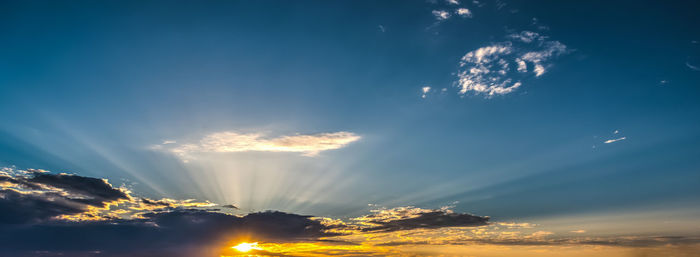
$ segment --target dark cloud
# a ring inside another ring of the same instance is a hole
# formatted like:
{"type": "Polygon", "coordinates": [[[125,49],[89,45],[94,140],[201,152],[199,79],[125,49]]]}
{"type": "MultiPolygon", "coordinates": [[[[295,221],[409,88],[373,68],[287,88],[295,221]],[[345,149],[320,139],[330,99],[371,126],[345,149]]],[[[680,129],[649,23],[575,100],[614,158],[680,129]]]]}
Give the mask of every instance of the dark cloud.
{"type": "Polygon", "coordinates": [[[186,209],[178,209],[170,211],[146,213],[142,219],[75,222],[55,221],[30,225],[0,226],[0,248],[0,252],[13,252],[21,256],[38,251],[53,253],[63,253],[70,252],[87,254],[98,250],[101,256],[138,256],[143,253],[147,256],[217,256],[219,250],[230,240],[242,237],[249,237],[259,242],[274,241],[301,241],[314,240],[319,237],[333,235],[324,231],[326,227],[307,216],[278,212],[268,212],[254,213],[241,217],[204,210],[186,209]]]}
{"type": "Polygon", "coordinates": [[[172,207],[172,204],[166,201],[162,200],[154,200],[146,198],[141,198],[141,202],[146,205],[150,206],[161,207],[172,207]]]}
{"type": "Polygon", "coordinates": [[[65,174],[52,174],[41,171],[18,171],[13,173],[0,173],[0,256],[217,256],[222,247],[230,240],[243,237],[262,242],[270,241],[284,242],[317,240],[321,237],[336,235],[325,231],[329,229],[314,217],[274,211],[254,213],[241,217],[219,212],[215,209],[204,210],[179,207],[185,204],[197,204],[189,201],[180,202],[169,199],[154,200],[146,198],[133,198],[123,191],[113,187],[106,180],[65,174]],[[117,215],[109,216],[109,209],[103,209],[107,216],[97,217],[102,213],[93,211],[90,207],[103,207],[118,200],[143,213],[133,218],[127,219],[117,215]],[[65,215],[79,215],[82,219],[64,219],[65,215]]]}
{"type": "MultiPolygon", "coordinates": [[[[210,205],[199,205],[191,200],[181,201],[170,199],[157,200],[130,196],[127,192],[112,186],[106,180],[66,174],[52,174],[42,171],[0,172],[0,256],[176,256],[220,256],[222,248],[238,240],[264,242],[312,242],[328,244],[349,243],[326,239],[341,234],[331,231],[340,231],[344,233],[385,232],[418,228],[431,228],[486,225],[488,218],[452,212],[447,210],[427,210],[415,208],[399,208],[392,210],[400,216],[367,216],[364,225],[348,225],[310,216],[274,211],[251,213],[245,216],[237,216],[221,212],[217,209],[207,209],[210,205]]],[[[237,208],[233,205],[224,205],[225,208],[237,208]]]]}
{"type": "Polygon", "coordinates": [[[0,174],[0,182],[4,182],[0,188],[0,224],[18,224],[42,222],[63,215],[72,215],[86,212],[90,206],[97,207],[105,207],[107,203],[122,200],[128,200],[129,196],[124,192],[113,187],[103,179],[99,179],[74,175],[60,174],[51,174],[41,171],[31,171],[17,174],[0,174]]]}
{"type": "Polygon", "coordinates": [[[407,230],[421,228],[463,227],[468,227],[489,225],[488,224],[489,217],[484,217],[463,213],[454,213],[443,210],[436,210],[428,212],[424,212],[411,217],[388,220],[371,220],[367,222],[376,225],[376,226],[362,228],[362,231],[369,232],[375,231],[378,232],[388,232],[402,230],[407,230]]]}
{"type": "Polygon", "coordinates": [[[234,209],[238,209],[240,208],[232,204],[227,204],[229,205],[224,205],[221,207],[227,208],[234,209]]]}
{"type": "Polygon", "coordinates": [[[128,195],[124,192],[113,187],[106,181],[102,179],[93,178],[74,175],[62,174],[53,174],[41,172],[35,172],[32,177],[27,179],[28,182],[59,188],[71,193],[88,198],[83,201],[87,204],[103,206],[105,202],[108,202],[123,199],[129,199],[128,195]]]}
{"type": "Polygon", "coordinates": [[[38,195],[24,194],[14,190],[8,189],[0,190],[0,226],[3,224],[19,224],[36,223],[60,215],[70,215],[80,213],[86,210],[85,206],[81,204],[73,202],[59,195],[50,193],[38,195]]]}
{"type": "Polygon", "coordinates": [[[308,240],[322,237],[339,235],[335,233],[325,232],[331,228],[312,218],[312,216],[306,216],[275,211],[273,212],[262,212],[249,214],[243,218],[243,228],[263,237],[276,240],[277,241],[292,238],[297,240],[302,239],[308,240]]]}

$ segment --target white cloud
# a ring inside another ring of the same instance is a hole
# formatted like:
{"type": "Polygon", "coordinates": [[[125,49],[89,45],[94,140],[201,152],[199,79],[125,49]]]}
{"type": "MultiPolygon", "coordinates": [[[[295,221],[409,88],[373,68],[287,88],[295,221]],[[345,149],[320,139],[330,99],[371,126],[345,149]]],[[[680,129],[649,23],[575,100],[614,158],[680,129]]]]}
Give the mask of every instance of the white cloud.
{"type": "Polygon", "coordinates": [[[522,72],[527,72],[527,66],[526,62],[518,58],[517,57],[516,62],[518,65],[517,71],[522,72]]]}
{"type": "Polygon", "coordinates": [[[535,40],[543,40],[547,38],[543,36],[542,36],[538,33],[530,31],[522,31],[521,33],[513,34],[508,35],[509,38],[511,38],[519,40],[526,43],[530,43],[534,41],[535,40]]]}
{"type": "Polygon", "coordinates": [[[429,86],[425,86],[421,88],[422,95],[421,96],[422,98],[426,98],[427,97],[427,93],[429,93],[431,89],[431,87],[429,86]]]}
{"type": "Polygon", "coordinates": [[[461,3],[457,0],[446,0],[447,3],[453,5],[458,5],[461,3]]]}
{"type": "Polygon", "coordinates": [[[534,32],[524,31],[520,33],[508,35],[515,41],[506,41],[479,48],[469,52],[463,56],[460,62],[460,68],[457,74],[459,79],[458,84],[460,95],[472,91],[477,94],[483,94],[488,97],[510,93],[522,86],[521,79],[530,74],[538,77],[544,74],[549,66],[548,62],[554,57],[566,53],[567,49],[565,45],[557,41],[546,41],[547,37],[534,32]],[[531,73],[528,73],[528,62],[532,65],[531,73]],[[511,74],[514,68],[520,75],[511,74]]]}
{"type": "Polygon", "coordinates": [[[349,132],[320,133],[316,134],[283,136],[277,137],[265,137],[265,135],[260,133],[243,133],[228,131],[209,134],[204,137],[196,143],[181,144],[170,147],[163,145],[159,147],[153,147],[153,149],[162,149],[176,155],[186,162],[191,159],[193,154],[202,153],[223,153],[246,152],[299,152],[306,156],[314,156],[322,151],[338,149],[358,140],[361,138],[359,135],[349,132]]]}
{"type": "Polygon", "coordinates": [[[433,10],[432,13],[436,18],[436,19],[441,21],[444,20],[448,19],[450,17],[450,13],[446,11],[442,10],[433,10]]]}
{"type": "Polygon", "coordinates": [[[693,70],[698,71],[700,71],[700,67],[699,67],[692,65],[688,62],[684,63],[686,64],[686,66],[693,70]]]}
{"type": "Polygon", "coordinates": [[[607,140],[603,143],[608,144],[616,142],[623,140],[627,139],[625,138],[627,137],[621,137],[619,138],[607,140]]]}
{"type": "Polygon", "coordinates": [[[459,8],[454,12],[457,14],[463,17],[471,18],[472,17],[472,13],[469,9],[465,8],[459,8]]]}

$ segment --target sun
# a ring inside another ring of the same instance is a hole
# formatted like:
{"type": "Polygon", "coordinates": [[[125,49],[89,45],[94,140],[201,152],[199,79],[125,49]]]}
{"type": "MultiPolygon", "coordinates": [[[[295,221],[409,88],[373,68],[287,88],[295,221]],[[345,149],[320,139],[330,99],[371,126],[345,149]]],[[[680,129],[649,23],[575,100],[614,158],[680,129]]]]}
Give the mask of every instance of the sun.
{"type": "Polygon", "coordinates": [[[244,242],[232,247],[238,251],[243,252],[247,252],[251,250],[258,250],[262,249],[258,247],[258,243],[257,242],[251,243],[244,242]]]}

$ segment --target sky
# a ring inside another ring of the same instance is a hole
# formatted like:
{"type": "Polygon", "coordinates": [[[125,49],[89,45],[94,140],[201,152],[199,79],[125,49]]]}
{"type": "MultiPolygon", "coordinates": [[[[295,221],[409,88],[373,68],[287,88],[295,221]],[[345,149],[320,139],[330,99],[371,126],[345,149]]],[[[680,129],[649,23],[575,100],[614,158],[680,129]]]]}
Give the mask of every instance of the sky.
{"type": "Polygon", "coordinates": [[[0,1],[0,242],[1,256],[229,256],[252,253],[261,256],[694,256],[700,251],[700,77],[700,5],[691,1],[466,1],[79,1],[0,1]],[[242,242],[259,243],[249,253],[230,247],[242,242]]]}

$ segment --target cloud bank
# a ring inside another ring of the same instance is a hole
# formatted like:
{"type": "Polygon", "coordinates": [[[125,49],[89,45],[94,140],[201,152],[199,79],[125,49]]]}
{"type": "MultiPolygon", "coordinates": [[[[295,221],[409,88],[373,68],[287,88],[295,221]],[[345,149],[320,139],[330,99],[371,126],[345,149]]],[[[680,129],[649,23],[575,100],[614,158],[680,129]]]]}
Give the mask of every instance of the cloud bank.
{"type": "MultiPolygon", "coordinates": [[[[30,256],[171,256],[240,256],[230,247],[242,241],[257,242],[260,249],[246,254],[265,256],[404,256],[414,246],[466,247],[470,249],[487,245],[542,247],[581,245],[599,247],[681,247],[690,249],[699,243],[700,239],[686,236],[670,237],[639,236],[635,237],[561,237],[550,231],[542,230],[534,224],[506,222],[491,223],[487,217],[455,212],[448,207],[433,209],[402,207],[374,210],[368,215],[342,220],[274,211],[257,212],[238,216],[222,212],[215,204],[190,200],[152,199],[136,196],[124,188],[116,188],[103,179],[66,174],[54,174],[41,170],[16,170],[3,167],[0,171],[0,255],[9,257],[30,256]]],[[[569,232],[584,235],[583,229],[569,232]]],[[[237,208],[227,204],[223,208],[237,208]]]]}

